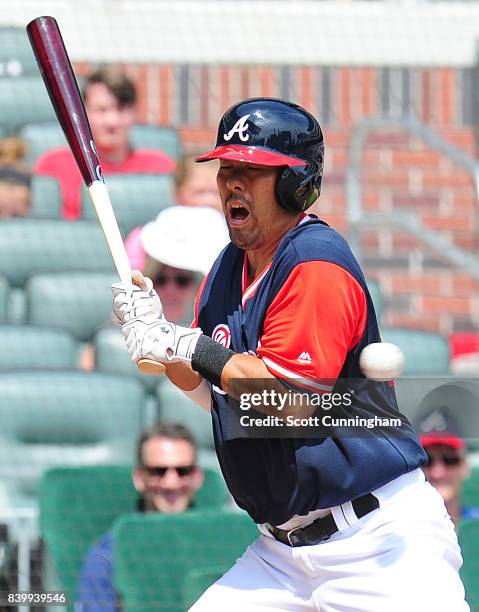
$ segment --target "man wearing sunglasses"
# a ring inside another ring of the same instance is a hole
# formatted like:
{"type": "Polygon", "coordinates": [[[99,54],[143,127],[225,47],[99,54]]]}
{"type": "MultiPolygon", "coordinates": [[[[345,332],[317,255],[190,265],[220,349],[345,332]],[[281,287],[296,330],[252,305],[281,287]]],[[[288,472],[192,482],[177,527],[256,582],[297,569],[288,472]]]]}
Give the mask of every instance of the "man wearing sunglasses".
{"type": "MultiPolygon", "coordinates": [[[[139,438],[137,448],[137,464],[132,475],[133,485],[140,495],[136,509],[141,512],[157,512],[172,514],[185,511],[192,506],[192,498],[203,482],[203,472],[196,464],[196,445],[192,434],[184,425],[171,423],[158,423],[143,431],[139,438]]],[[[98,610],[115,612],[120,609],[113,581],[113,541],[111,532],[107,532],[95,543],[86,556],[79,579],[78,597],[75,608],[76,612],[94,612],[98,610]]]]}
{"type": "Polygon", "coordinates": [[[155,261],[149,261],[149,266],[152,271],[151,277],[154,289],[158,292],[164,308],[171,320],[179,322],[184,322],[190,320],[196,291],[200,280],[199,274],[192,271],[171,266],[155,261]]]}
{"type": "Polygon", "coordinates": [[[439,407],[426,414],[417,424],[421,442],[426,451],[428,458],[428,463],[423,467],[427,480],[433,485],[443,498],[449,515],[457,526],[461,519],[479,519],[479,507],[464,507],[461,503],[461,495],[464,482],[470,474],[470,467],[468,462],[466,444],[456,420],[446,407],[439,407]]]}
{"type": "MultiPolygon", "coordinates": [[[[206,275],[217,256],[228,242],[228,234],[223,217],[216,209],[205,207],[182,206],[170,206],[161,211],[157,218],[143,227],[139,233],[139,242],[144,253],[141,268],[145,276],[150,278],[160,298],[167,319],[182,324],[192,322],[193,306],[198,285],[202,278],[206,275]]],[[[127,247],[127,251],[132,264],[139,258],[127,247]]]]}

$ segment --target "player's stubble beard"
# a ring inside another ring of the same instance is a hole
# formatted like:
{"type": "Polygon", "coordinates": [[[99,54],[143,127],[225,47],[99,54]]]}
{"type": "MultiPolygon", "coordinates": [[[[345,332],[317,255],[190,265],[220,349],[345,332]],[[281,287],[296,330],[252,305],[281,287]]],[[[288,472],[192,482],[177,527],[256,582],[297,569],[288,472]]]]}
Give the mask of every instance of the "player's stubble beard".
{"type": "Polygon", "coordinates": [[[229,236],[232,243],[239,248],[246,250],[256,249],[260,246],[262,239],[261,231],[256,217],[254,214],[252,203],[249,199],[244,198],[238,194],[232,192],[226,199],[224,206],[224,212],[228,227],[229,236]],[[231,227],[228,221],[227,204],[233,201],[246,205],[249,211],[249,220],[253,226],[248,229],[241,230],[243,229],[231,227]]]}

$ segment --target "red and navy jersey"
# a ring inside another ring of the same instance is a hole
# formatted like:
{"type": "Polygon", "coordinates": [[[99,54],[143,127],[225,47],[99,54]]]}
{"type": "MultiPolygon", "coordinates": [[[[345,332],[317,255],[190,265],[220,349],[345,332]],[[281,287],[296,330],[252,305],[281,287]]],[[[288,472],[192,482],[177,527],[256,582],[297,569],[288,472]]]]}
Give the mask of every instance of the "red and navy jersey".
{"type": "MultiPolygon", "coordinates": [[[[230,243],[220,255],[198,293],[195,322],[206,334],[236,352],[257,354],[276,378],[292,381],[309,392],[323,393],[327,390],[344,389],[354,380],[354,414],[362,417],[399,415],[393,386],[387,382],[371,384],[359,369],[359,354],[366,344],[381,341],[374,309],[361,269],[344,239],[324,222],[312,217],[305,217],[302,222],[284,236],[271,262],[251,284],[247,285],[247,261],[245,252],[230,243]]],[[[363,435],[346,436],[339,430],[313,437],[250,437],[245,428],[235,426],[227,394],[212,386],[212,416],[215,444],[220,465],[227,484],[237,503],[258,523],[282,524],[295,515],[304,515],[313,510],[335,506],[369,492],[424,463],[426,457],[417,437],[405,416],[397,430],[367,429],[363,435]]]]}

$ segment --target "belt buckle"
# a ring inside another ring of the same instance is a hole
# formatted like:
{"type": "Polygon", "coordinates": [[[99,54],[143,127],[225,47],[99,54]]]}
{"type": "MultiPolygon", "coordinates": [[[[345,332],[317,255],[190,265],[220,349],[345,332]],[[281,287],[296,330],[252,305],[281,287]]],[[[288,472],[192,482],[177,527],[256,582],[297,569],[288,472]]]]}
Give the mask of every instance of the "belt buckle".
{"type": "Polygon", "coordinates": [[[291,540],[291,535],[295,532],[302,529],[301,525],[296,527],[290,530],[286,533],[286,538],[288,542],[291,547],[294,547],[294,545],[291,540]]]}

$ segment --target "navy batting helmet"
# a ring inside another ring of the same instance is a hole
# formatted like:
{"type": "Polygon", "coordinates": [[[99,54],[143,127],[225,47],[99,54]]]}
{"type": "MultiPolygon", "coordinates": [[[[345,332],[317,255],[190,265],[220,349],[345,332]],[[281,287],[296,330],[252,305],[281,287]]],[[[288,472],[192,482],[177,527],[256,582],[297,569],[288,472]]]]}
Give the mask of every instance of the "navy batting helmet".
{"type": "Polygon", "coordinates": [[[324,144],[322,132],[318,121],[308,112],[298,105],[284,100],[272,98],[253,98],[239,102],[225,112],[219,124],[215,150],[197,157],[197,161],[206,161],[214,159],[221,159],[246,162],[270,166],[284,166],[276,184],[276,196],[280,204],[291,213],[305,210],[312,205],[319,196],[323,170],[324,144]]]}

